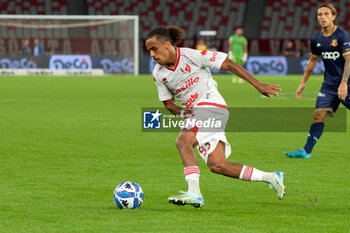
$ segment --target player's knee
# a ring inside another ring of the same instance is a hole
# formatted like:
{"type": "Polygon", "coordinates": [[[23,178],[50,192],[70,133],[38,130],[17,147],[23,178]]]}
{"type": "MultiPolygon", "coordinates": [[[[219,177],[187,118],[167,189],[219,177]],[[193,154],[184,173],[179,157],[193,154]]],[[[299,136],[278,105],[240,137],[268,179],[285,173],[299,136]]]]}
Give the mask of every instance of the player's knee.
{"type": "Polygon", "coordinates": [[[176,146],[180,152],[183,148],[185,148],[189,146],[189,144],[185,137],[179,136],[176,140],[176,146]]]}
{"type": "Polygon", "coordinates": [[[225,166],[225,162],[223,161],[216,161],[218,162],[214,162],[208,163],[208,165],[210,169],[213,173],[223,174],[224,172],[225,166]]]}
{"type": "Polygon", "coordinates": [[[319,122],[323,122],[325,117],[327,113],[328,112],[315,112],[313,116],[313,121],[314,123],[319,122]]]}
{"type": "Polygon", "coordinates": [[[175,143],[177,148],[179,149],[182,148],[183,144],[182,140],[180,139],[182,138],[177,138],[175,143]]]}
{"type": "Polygon", "coordinates": [[[176,146],[179,150],[183,150],[181,149],[189,147],[193,148],[196,144],[196,140],[195,137],[190,134],[185,133],[181,133],[176,140],[176,146]]]}

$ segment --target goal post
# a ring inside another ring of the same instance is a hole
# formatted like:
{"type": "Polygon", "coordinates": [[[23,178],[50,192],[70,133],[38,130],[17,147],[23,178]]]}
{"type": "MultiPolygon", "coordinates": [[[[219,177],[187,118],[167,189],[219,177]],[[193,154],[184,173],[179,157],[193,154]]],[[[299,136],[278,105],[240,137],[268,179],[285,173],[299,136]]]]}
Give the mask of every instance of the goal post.
{"type": "Polygon", "coordinates": [[[110,16],[62,15],[0,15],[0,69],[15,69],[36,68],[41,69],[45,68],[52,69],[92,69],[96,68],[103,69],[106,74],[139,74],[139,16],[110,16]],[[43,51],[36,46],[38,43],[42,45],[43,51]]]}

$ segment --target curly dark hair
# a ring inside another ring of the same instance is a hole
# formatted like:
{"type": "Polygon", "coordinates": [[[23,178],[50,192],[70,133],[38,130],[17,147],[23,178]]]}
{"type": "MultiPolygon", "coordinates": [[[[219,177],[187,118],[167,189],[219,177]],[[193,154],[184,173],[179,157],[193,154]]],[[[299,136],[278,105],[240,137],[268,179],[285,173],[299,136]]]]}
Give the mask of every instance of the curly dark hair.
{"type": "Polygon", "coordinates": [[[166,41],[168,41],[174,46],[175,46],[180,43],[183,39],[183,29],[179,27],[173,25],[171,26],[161,26],[153,29],[147,33],[146,39],[148,39],[154,36],[158,37],[156,38],[158,39],[162,39],[166,41]]]}

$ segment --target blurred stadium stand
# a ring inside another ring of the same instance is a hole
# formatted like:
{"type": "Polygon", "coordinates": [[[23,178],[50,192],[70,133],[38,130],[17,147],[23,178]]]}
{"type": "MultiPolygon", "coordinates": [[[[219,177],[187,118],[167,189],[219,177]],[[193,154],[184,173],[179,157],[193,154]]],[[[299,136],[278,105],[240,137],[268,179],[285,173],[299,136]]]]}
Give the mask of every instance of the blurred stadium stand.
{"type": "MultiPolygon", "coordinates": [[[[316,8],[320,1],[314,0],[307,1],[299,0],[267,0],[264,13],[263,24],[261,30],[260,38],[287,38],[300,39],[309,38],[319,30],[318,22],[316,20],[316,8]]],[[[350,30],[350,1],[348,0],[339,1],[335,0],[333,2],[337,8],[339,13],[336,21],[346,30],[350,30]]]]}
{"type": "Polygon", "coordinates": [[[3,14],[32,14],[37,15],[35,14],[41,15],[45,14],[62,15],[67,14],[66,0],[0,0],[0,13],[3,14]]]}
{"type": "MultiPolygon", "coordinates": [[[[316,7],[320,2],[316,0],[0,0],[0,14],[48,14],[59,15],[71,14],[92,15],[139,15],[140,29],[140,38],[144,40],[145,35],[151,28],[161,25],[177,25],[185,29],[185,40],[181,46],[194,47],[200,31],[205,30],[213,30],[217,31],[214,45],[218,50],[227,51],[228,45],[227,40],[238,26],[242,26],[249,41],[249,55],[281,55],[287,41],[292,39],[297,46],[299,40],[308,46],[312,35],[320,29],[316,19],[316,7]]],[[[332,0],[339,13],[335,23],[350,32],[350,0],[332,0]]],[[[11,35],[28,37],[24,30],[18,30],[13,28],[1,29],[2,35],[11,35]]],[[[61,30],[61,35],[52,35],[61,38],[67,38],[67,30],[61,30]]],[[[140,58],[147,55],[142,42],[140,58]]],[[[106,37],[110,36],[110,31],[101,31],[106,37]]]]}
{"type": "MultiPolygon", "coordinates": [[[[86,4],[76,4],[78,1],[70,0],[0,0],[0,14],[47,14],[62,15],[78,12],[82,13],[86,12],[90,15],[140,15],[140,32],[141,38],[144,37],[145,32],[158,25],[178,25],[184,29],[186,38],[195,38],[200,30],[216,30],[218,39],[226,39],[231,35],[236,27],[243,26],[248,38],[258,33],[258,38],[265,39],[285,38],[292,39],[304,39],[309,38],[319,29],[318,24],[315,19],[317,0],[231,0],[142,0],[79,0],[80,3],[86,2],[86,4]],[[252,18],[250,13],[253,13],[255,23],[247,24],[252,18]],[[74,6],[75,10],[68,10],[74,6]],[[256,14],[259,12],[265,12],[262,14],[256,14]]],[[[350,0],[334,0],[333,2],[339,11],[337,22],[346,30],[350,30],[350,0]]]]}
{"type": "Polygon", "coordinates": [[[192,38],[195,37],[200,30],[216,30],[218,38],[228,38],[236,26],[242,26],[245,12],[246,0],[233,1],[221,0],[214,1],[208,0],[186,0],[170,1],[158,0],[150,1],[128,0],[124,1],[102,0],[87,0],[89,14],[126,15],[140,15],[140,34],[143,35],[152,28],[159,25],[177,25],[183,28],[186,33],[186,37],[192,38]]]}

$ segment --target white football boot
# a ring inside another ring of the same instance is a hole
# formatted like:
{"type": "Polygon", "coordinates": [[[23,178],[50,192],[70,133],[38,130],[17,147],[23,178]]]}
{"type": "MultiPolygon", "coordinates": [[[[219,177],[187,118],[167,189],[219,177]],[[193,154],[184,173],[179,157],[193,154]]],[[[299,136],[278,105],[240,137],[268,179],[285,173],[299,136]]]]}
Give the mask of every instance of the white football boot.
{"type": "Polygon", "coordinates": [[[276,171],[278,172],[274,172],[273,175],[269,181],[269,184],[270,188],[274,189],[277,194],[278,198],[281,200],[284,198],[285,194],[284,177],[284,173],[282,172],[276,171]]]}
{"type": "Polygon", "coordinates": [[[187,205],[185,204],[191,205],[197,208],[199,208],[203,206],[204,204],[204,200],[202,196],[202,195],[196,193],[190,192],[178,191],[182,194],[181,195],[177,195],[171,196],[168,198],[168,202],[175,205],[187,205]]]}

